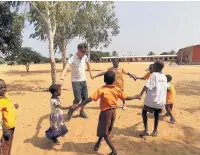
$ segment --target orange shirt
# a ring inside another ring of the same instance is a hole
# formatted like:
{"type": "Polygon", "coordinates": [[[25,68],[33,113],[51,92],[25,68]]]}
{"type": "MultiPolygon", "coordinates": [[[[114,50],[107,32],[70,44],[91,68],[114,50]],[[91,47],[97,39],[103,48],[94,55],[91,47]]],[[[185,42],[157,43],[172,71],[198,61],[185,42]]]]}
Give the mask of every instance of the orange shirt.
{"type": "Polygon", "coordinates": [[[100,110],[103,111],[108,110],[108,109],[117,107],[117,101],[119,97],[122,101],[123,100],[127,98],[127,95],[119,88],[114,85],[106,85],[100,88],[91,96],[92,100],[97,101],[100,97],[100,110]]]}
{"type": "Polygon", "coordinates": [[[175,103],[176,96],[176,92],[174,87],[173,84],[169,84],[169,86],[167,92],[167,97],[166,104],[171,104],[175,103]]]}
{"type": "Polygon", "coordinates": [[[150,72],[148,72],[143,78],[146,80],[148,80],[150,77],[152,73],[150,72]]]}
{"type": "Polygon", "coordinates": [[[109,71],[111,71],[115,72],[115,80],[114,84],[118,87],[123,90],[124,88],[124,83],[123,74],[127,74],[127,72],[122,68],[116,68],[112,67],[107,70],[109,71]]]}

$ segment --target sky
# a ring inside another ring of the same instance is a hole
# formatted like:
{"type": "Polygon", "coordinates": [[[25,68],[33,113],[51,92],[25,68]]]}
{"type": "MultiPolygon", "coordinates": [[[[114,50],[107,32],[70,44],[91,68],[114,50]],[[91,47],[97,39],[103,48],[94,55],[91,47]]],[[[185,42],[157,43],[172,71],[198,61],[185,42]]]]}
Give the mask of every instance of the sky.
{"type": "MultiPolygon", "coordinates": [[[[116,7],[115,10],[116,15],[120,28],[120,32],[117,36],[113,38],[112,42],[108,48],[103,48],[102,51],[107,52],[117,51],[119,55],[147,55],[151,51],[157,54],[173,50],[177,52],[181,48],[183,48],[187,46],[200,44],[200,2],[142,2],[130,1],[124,2],[115,2],[116,7]]],[[[47,57],[49,56],[48,47],[48,43],[38,40],[29,38],[30,34],[34,32],[34,27],[30,25],[25,28],[23,34],[23,47],[30,47],[36,51],[47,57]]],[[[67,56],[71,53],[74,54],[77,50],[77,46],[81,41],[76,38],[68,44],[67,49],[67,56]]],[[[55,57],[61,57],[58,53],[55,57]]]]}

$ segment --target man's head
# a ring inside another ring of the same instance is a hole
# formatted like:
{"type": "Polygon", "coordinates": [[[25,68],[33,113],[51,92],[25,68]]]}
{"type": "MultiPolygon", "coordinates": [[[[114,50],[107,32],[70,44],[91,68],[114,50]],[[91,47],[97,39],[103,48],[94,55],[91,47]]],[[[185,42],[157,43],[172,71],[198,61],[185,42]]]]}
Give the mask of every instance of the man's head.
{"type": "Polygon", "coordinates": [[[88,48],[87,44],[86,43],[83,43],[79,44],[77,48],[78,48],[77,56],[80,58],[81,58],[85,55],[87,54],[88,48]]]}
{"type": "Polygon", "coordinates": [[[0,79],[0,97],[4,97],[6,93],[7,89],[5,81],[2,79],[0,79]]]}
{"type": "Polygon", "coordinates": [[[49,88],[50,93],[55,96],[60,96],[61,94],[61,85],[57,84],[52,84],[49,88]]]}
{"type": "Polygon", "coordinates": [[[172,76],[170,75],[166,75],[167,81],[167,82],[171,82],[172,80],[172,76]]]}
{"type": "Polygon", "coordinates": [[[119,64],[119,60],[116,58],[112,60],[113,66],[116,68],[118,68],[119,64]]]}
{"type": "Polygon", "coordinates": [[[115,73],[112,71],[107,71],[104,75],[104,82],[108,85],[112,85],[114,83],[115,79],[115,73]]]}
{"type": "Polygon", "coordinates": [[[164,63],[160,61],[156,61],[153,65],[153,72],[161,72],[164,67],[164,63]]]}

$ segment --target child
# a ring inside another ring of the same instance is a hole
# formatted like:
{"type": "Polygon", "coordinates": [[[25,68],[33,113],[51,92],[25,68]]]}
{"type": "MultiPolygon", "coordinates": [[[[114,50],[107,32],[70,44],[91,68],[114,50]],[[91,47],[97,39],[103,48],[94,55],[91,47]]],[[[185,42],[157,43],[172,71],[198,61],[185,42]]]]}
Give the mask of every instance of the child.
{"type": "Polygon", "coordinates": [[[0,79],[0,113],[2,120],[1,119],[2,123],[3,135],[1,141],[2,148],[1,149],[3,155],[10,155],[11,153],[12,143],[14,135],[15,128],[16,122],[16,110],[14,110],[19,108],[18,104],[13,104],[10,100],[8,96],[6,95],[7,89],[6,84],[4,80],[0,79]]]}
{"type": "Polygon", "coordinates": [[[174,84],[169,83],[172,81],[172,76],[170,75],[166,75],[167,80],[168,84],[167,95],[166,105],[165,107],[168,115],[171,117],[170,122],[172,124],[176,123],[175,122],[175,119],[172,113],[173,104],[175,103],[176,93],[175,89],[173,85],[174,84]]]}
{"type": "MultiPolygon", "coordinates": [[[[119,67],[119,61],[116,57],[116,59],[113,59],[112,64],[113,62],[113,67],[110,68],[106,71],[111,71],[115,72],[115,80],[114,84],[118,87],[123,91],[124,91],[124,83],[123,74],[130,75],[128,76],[132,77],[135,81],[136,79],[135,75],[130,74],[130,73],[125,71],[124,69],[119,67]]],[[[93,77],[94,78],[101,76],[102,76],[106,73],[104,72],[101,73],[93,77]]],[[[123,100],[123,108],[121,109],[125,110],[126,109],[125,100],[123,100]]]]}
{"type": "Polygon", "coordinates": [[[150,64],[148,71],[148,73],[143,77],[137,77],[137,79],[144,80],[148,80],[153,72],[153,64],[150,64]]]}
{"type": "Polygon", "coordinates": [[[61,110],[66,110],[71,108],[69,107],[65,107],[61,106],[60,99],[59,101],[59,97],[61,94],[61,86],[57,84],[52,84],[49,89],[49,90],[52,95],[50,100],[51,108],[50,123],[50,127],[46,132],[45,130],[46,136],[47,138],[53,141],[53,143],[58,145],[60,144],[57,138],[61,136],[64,136],[68,131],[66,125],[64,124],[64,120],[63,111],[61,110]]]}
{"type": "Polygon", "coordinates": [[[98,151],[99,148],[103,137],[111,149],[113,151],[109,154],[112,155],[117,155],[117,152],[110,140],[109,137],[110,134],[112,130],[115,120],[116,116],[117,100],[119,98],[123,100],[129,100],[138,99],[138,96],[128,96],[119,88],[114,85],[115,77],[116,77],[114,72],[112,71],[107,71],[104,75],[104,81],[106,85],[105,85],[97,90],[91,97],[87,99],[77,106],[74,110],[77,109],[83,105],[85,105],[92,101],[97,101],[100,97],[100,108],[101,112],[99,116],[99,119],[97,131],[97,135],[99,138],[94,147],[94,151],[98,151]]]}
{"type": "Polygon", "coordinates": [[[140,94],[140,98],[142,97],[143,93],[147,91],[146,98],[145,96],[144,106],[142,112],[142,116],[145,130],[144,131],[142,134],[140,134],[141,137],[150,135],[148,133],[148,123],[147,112],[154,113],[154,129],[152,135],[153,136],[157,136],[158,132],[157,128],[158,128],[159,119],[159,115],[162,111],[162,110],[165,106],[166,102],[167,84],[167,79],[165,75],[163,73],[162,75],[162,70],[164,67],[164,63],[159,61],[156,61],[153,66],[153,72],[149,79],[145,85],[141,93],[140,94]]]}

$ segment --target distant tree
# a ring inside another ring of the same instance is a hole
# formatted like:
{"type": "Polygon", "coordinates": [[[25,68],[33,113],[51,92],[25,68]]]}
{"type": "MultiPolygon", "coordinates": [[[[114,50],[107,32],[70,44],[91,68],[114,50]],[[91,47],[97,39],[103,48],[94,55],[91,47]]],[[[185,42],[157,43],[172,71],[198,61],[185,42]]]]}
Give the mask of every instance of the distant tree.
{"type": "Polygon", "coordinates": [[[91,61],[95,62],[99,62],[102,57],[109,57],[110,55],[110,53],[108,52],[95,51],[91,51],[90,56],[91,61]]]}
{"type": "Polygon", "coordinates": [[[119,54],[115,51],[113,51],[112,54],[113,57],[117,57],[118,55],[119,54]]]}
{"type": "Polygon", "coordinates": [[[36,53],[38,52],[32,50],[31,48],[27,47],[23,47],[21,51],[17,57],[16,56],[16,60],[17,64],[22,64],[26,66],[26,69],[28,73],[29,71],[29,67],[31,62],[38,63],[42,62],[42,58],[43,58],[40,53],[36,53]]]}
{"type": "Polygon", "coordinates": [[[148,56],[155,55],[157,55],[153,52],[151,50],[148,54],[148,56]]]}
{"type": "Polygon", "coordinates": [[[164,52],[159,55],[169,55],[169,53],[168,52],[164,52]]]}
{"type": "Polygon", "coordinates": [[[168,53],[171,55],[176,55],[176,52],[173,50],[168,53]]]}
{"type": "Polygon", "coordinates": [[[12,57],[14,62],[14,58],[21,49],[22,41],[22,37],[21,33],[23,28],[24,28],[24,17],[17,13],[18,12],[14,9],[13,8],[11,12],[12,2],[6,2],[6,1],[0,3],[0,53],[5,56],[10,55],[10,59],[12,54],[13,55],[12,57]]]}

